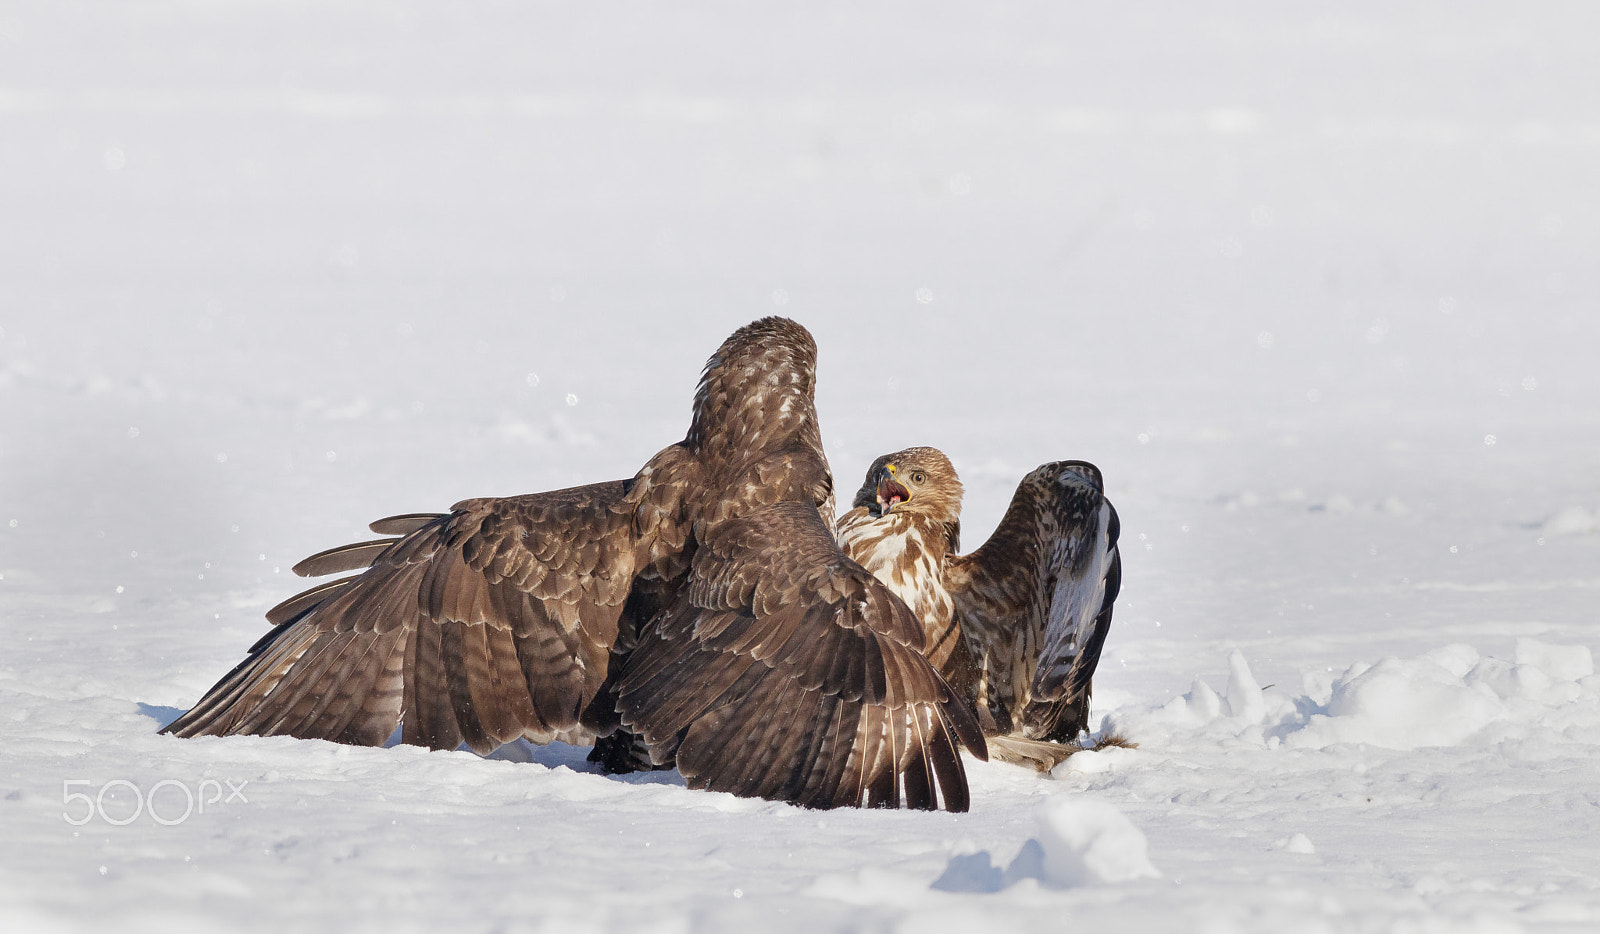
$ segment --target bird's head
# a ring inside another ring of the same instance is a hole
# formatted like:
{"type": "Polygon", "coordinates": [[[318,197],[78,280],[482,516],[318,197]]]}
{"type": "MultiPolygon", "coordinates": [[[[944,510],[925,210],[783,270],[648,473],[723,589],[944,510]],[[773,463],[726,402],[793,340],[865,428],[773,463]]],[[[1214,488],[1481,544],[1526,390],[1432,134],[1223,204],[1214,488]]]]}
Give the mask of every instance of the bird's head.
{"type": "Polygon", "coordinates": [[[866,506],[875,516],[893,513],[914,513],[928,516],[938,522],[951,523],[959,520],[963,489],[953,465],[943,453],[932,447],[913,447],[877,458],[869,469],[864,483],[856,495],[853,506],[866,506]]]}

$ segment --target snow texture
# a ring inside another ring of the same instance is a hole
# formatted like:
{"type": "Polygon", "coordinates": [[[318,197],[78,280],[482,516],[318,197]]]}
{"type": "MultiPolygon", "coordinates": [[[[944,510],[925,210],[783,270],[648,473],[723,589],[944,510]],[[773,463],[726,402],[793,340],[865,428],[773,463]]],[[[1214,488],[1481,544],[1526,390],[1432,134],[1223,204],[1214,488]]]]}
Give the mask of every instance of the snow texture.
{"type": "Polygon", "coordinates": [[[203,3],[0,3],[0,930],[25,931],[912,931],[1583,932],[1600,929],[1600,406],[1600,9],[1593,4],[1144,4],[438,5],[403,0],[203,3]],[[853,489],[874,455],[922,443],[946,450],[966,482],[965,544],[980,545],[1029,468],[1066,457],[1098,463],[1123,520],[1124,589],[1097,678],[1092,722],[1139,744],[1073,756],[1048,775],[970,760],[971,813],[819,812],[686,790],[676,773],[603,777],[574,748],[511,746],[491,757],[250,737],[179,740],[155,734],[245,653],[306,554],[361,538],[375,517],[627,475],[684,431],[700,365],[734,327],[770,312],[797,317],[820,342],[818,409],[839,489],[853,489]]]}

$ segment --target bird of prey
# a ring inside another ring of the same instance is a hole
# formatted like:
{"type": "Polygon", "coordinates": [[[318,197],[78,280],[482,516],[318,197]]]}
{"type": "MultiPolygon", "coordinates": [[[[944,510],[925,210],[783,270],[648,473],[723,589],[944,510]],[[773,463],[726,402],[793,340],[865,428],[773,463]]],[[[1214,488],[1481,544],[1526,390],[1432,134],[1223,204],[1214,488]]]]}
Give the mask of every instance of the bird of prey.
{"type": "Polygon", "coordinates": [[[688,435],[655,455],[630,479],[538,494],[462,501],[446,514],[410,514],[371,523],[385,538],[319,552],[294,568],[304,576],[363,569],[290,598],[267,613],[274,626],[191,710],[165,728],[176,735],[286,735],[376,746],[400,728],[402,741],[444,750],[466,745],[481,754],[512,740],[613,743],[614,760],[639,750],[655,768],[676,765],[690,786],[819,807],[874,806],[967,810],[969,795],[959,745],[984,758],[985,743],[974,713],[925,658],[923,626],[896,594],[840,551],[832,535],[833,483],[822,449],[813,398],[817,349],[809,332],[791,320],[767,317],[737,330],[710,358],[698,383],[688,435]]]}
{"type": "Polygon", "coordinates": [[[959,555],[961,483],[947,456],[932,447],[915,447],[877,458],[835,532],[843,550],[905,600],[924,626],[928,659],[977,711],[993,757],[1046,770],[1079,748],[1070,744],[1087,725],[1092,677],[1110,624],[1121,576],[1118,515],[1104,495],[1100,470],[1080,460],[1044,464],[1024,477],[996,531],[979,550],[959,555]]]}

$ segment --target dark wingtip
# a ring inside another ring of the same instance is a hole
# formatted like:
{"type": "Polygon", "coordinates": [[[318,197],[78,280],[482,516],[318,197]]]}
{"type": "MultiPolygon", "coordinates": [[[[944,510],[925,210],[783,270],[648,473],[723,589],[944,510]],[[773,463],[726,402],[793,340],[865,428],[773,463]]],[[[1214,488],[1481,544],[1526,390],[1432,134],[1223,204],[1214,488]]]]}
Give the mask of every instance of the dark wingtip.
{"type": "Polygon", "coordinates": [[[981,761],[987,761],[989,757],[986,740],[972,710],[962,701],[953,699],[942,704],[942,710],[948,720],[959,742],[981,761]]]}

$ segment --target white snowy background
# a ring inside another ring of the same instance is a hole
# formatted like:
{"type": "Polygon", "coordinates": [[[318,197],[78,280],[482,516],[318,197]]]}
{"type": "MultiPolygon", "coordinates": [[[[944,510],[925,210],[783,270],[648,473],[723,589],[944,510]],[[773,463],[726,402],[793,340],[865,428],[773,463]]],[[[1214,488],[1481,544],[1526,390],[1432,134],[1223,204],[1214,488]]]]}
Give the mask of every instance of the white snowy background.
{"type": "Polygon", "coordinates": [[[919,931],[1593,931],[1600,916],[1600,364],[1600,7],[1576,3],[457,4],[172,1],[0,3],[0,926],[8,930],[919,931]],[[586,769],[581,750],[510,748],[498,758],[260,738],[176,740],[155,733],[244,654],[305,554],[358,538],[376,517],[626,475],[684,431],[698,368],[728,331],[771,312],[795,316],[821,344],[818,408],[839,486],[853,490],[873,455],[917,443],[943,447],[967,481],[967,547],[983,542],[1023,472],[1071,456],[1099,463],[1123,519],[1125,585],[1096,685],[1096,717],[1141,745],[1076,757],[1048,777],[970,760],[972,813],[819,812],[686,790],[673,774],[611,779],[586,769]],[[190,794],[212,804],[180,820],[190,794]]]}

